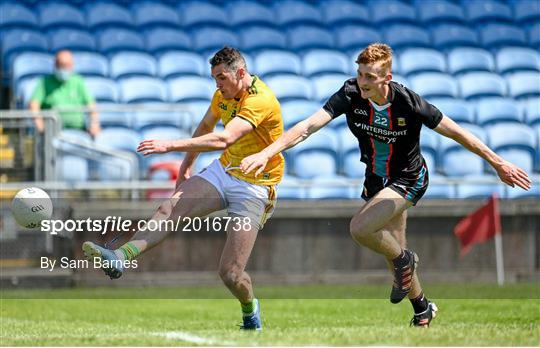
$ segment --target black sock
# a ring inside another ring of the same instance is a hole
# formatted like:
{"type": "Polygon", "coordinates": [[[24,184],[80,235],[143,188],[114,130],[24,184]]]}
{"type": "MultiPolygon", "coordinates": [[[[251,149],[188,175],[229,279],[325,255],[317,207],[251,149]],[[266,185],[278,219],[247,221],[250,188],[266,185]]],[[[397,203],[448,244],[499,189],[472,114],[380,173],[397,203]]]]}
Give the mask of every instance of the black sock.
{"type": "Polygon", "coordinates": [[[410,299],[412,305],[414,310],[415,314],[421,313],[427,310],[429,304],[427,299],[422,292],[419,296],[413,299],[410,299]]]}
{"type": "Polygon", "coordinates": [[[394,267],[398,268],[402,268],[408,265],[408,264],[410,260],[409,254],[404,251],[406,250],[402,250],[401,254],[399,256],[392,260],[394,267]]]}

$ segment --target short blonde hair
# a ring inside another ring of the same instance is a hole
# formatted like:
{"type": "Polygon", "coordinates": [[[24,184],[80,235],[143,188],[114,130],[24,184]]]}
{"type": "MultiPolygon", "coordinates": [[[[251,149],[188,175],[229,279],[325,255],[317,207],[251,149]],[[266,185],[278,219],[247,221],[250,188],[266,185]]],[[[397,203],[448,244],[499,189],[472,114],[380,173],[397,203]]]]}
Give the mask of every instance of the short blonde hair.
{"type": "Polygon", "coordinates": [[[393,52],[390,46],[382,43],[372,43],[360,52],[356,61],[357,64],[372,64],[381,63],[382,68],[387,71],[391,71],[392,65],[392,60],[393,52]]]}

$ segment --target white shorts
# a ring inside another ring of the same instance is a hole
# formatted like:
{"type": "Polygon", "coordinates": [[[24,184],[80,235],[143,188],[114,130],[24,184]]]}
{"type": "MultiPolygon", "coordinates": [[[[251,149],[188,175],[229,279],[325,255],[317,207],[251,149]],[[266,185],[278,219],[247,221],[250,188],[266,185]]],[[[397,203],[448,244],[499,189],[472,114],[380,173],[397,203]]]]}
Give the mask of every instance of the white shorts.
{"type": "Polygon", "coordinates": [[[276,201],[276,193],[275,186],[266,186],[253,184],[239,179],[227,173],[221,164],[217,159],[196,175],[204,179],[213,185],[221,195],[224,205],[227,206],[229,215],[236,215],[250,218],[252,227],[256,227],[260,230],[273,213],[276,201]]]}

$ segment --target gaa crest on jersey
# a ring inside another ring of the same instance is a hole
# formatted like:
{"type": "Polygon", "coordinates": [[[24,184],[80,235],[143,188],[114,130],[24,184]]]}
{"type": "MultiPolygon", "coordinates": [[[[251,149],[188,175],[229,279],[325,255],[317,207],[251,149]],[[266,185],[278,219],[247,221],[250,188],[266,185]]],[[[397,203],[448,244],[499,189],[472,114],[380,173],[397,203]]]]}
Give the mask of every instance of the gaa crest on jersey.
{"type": "Polygon", "coordinates": [[[399,117],[398,119],[397,117],[398,125],[399,126],[406,126],[406,119],[401,117],[399,117]]]}
{"type": "Polygon", "coordinates": [[[362,109],[356,108],[355,110],[354,108],[354,113],[357,115],[368,116],[367,111],[362,109]]]}

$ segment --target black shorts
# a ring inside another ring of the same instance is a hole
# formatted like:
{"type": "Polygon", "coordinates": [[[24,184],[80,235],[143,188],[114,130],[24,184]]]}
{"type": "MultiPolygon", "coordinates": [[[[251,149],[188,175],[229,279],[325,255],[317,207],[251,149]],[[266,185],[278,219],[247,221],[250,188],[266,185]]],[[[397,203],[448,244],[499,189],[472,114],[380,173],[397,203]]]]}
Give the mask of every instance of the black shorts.
{"type": "Polygon", "coordinates": [[[377,193],[387,186],[415,205],[425,193],[427,189],[429,181],[429,177],[426,164],[424,164],[417,175],[409,177],[402,177],[390,180],[376,175],[370,175],[365,178],[364,187],[362,194],[362,198],[367,201],[377,194],[377,193]]]}

